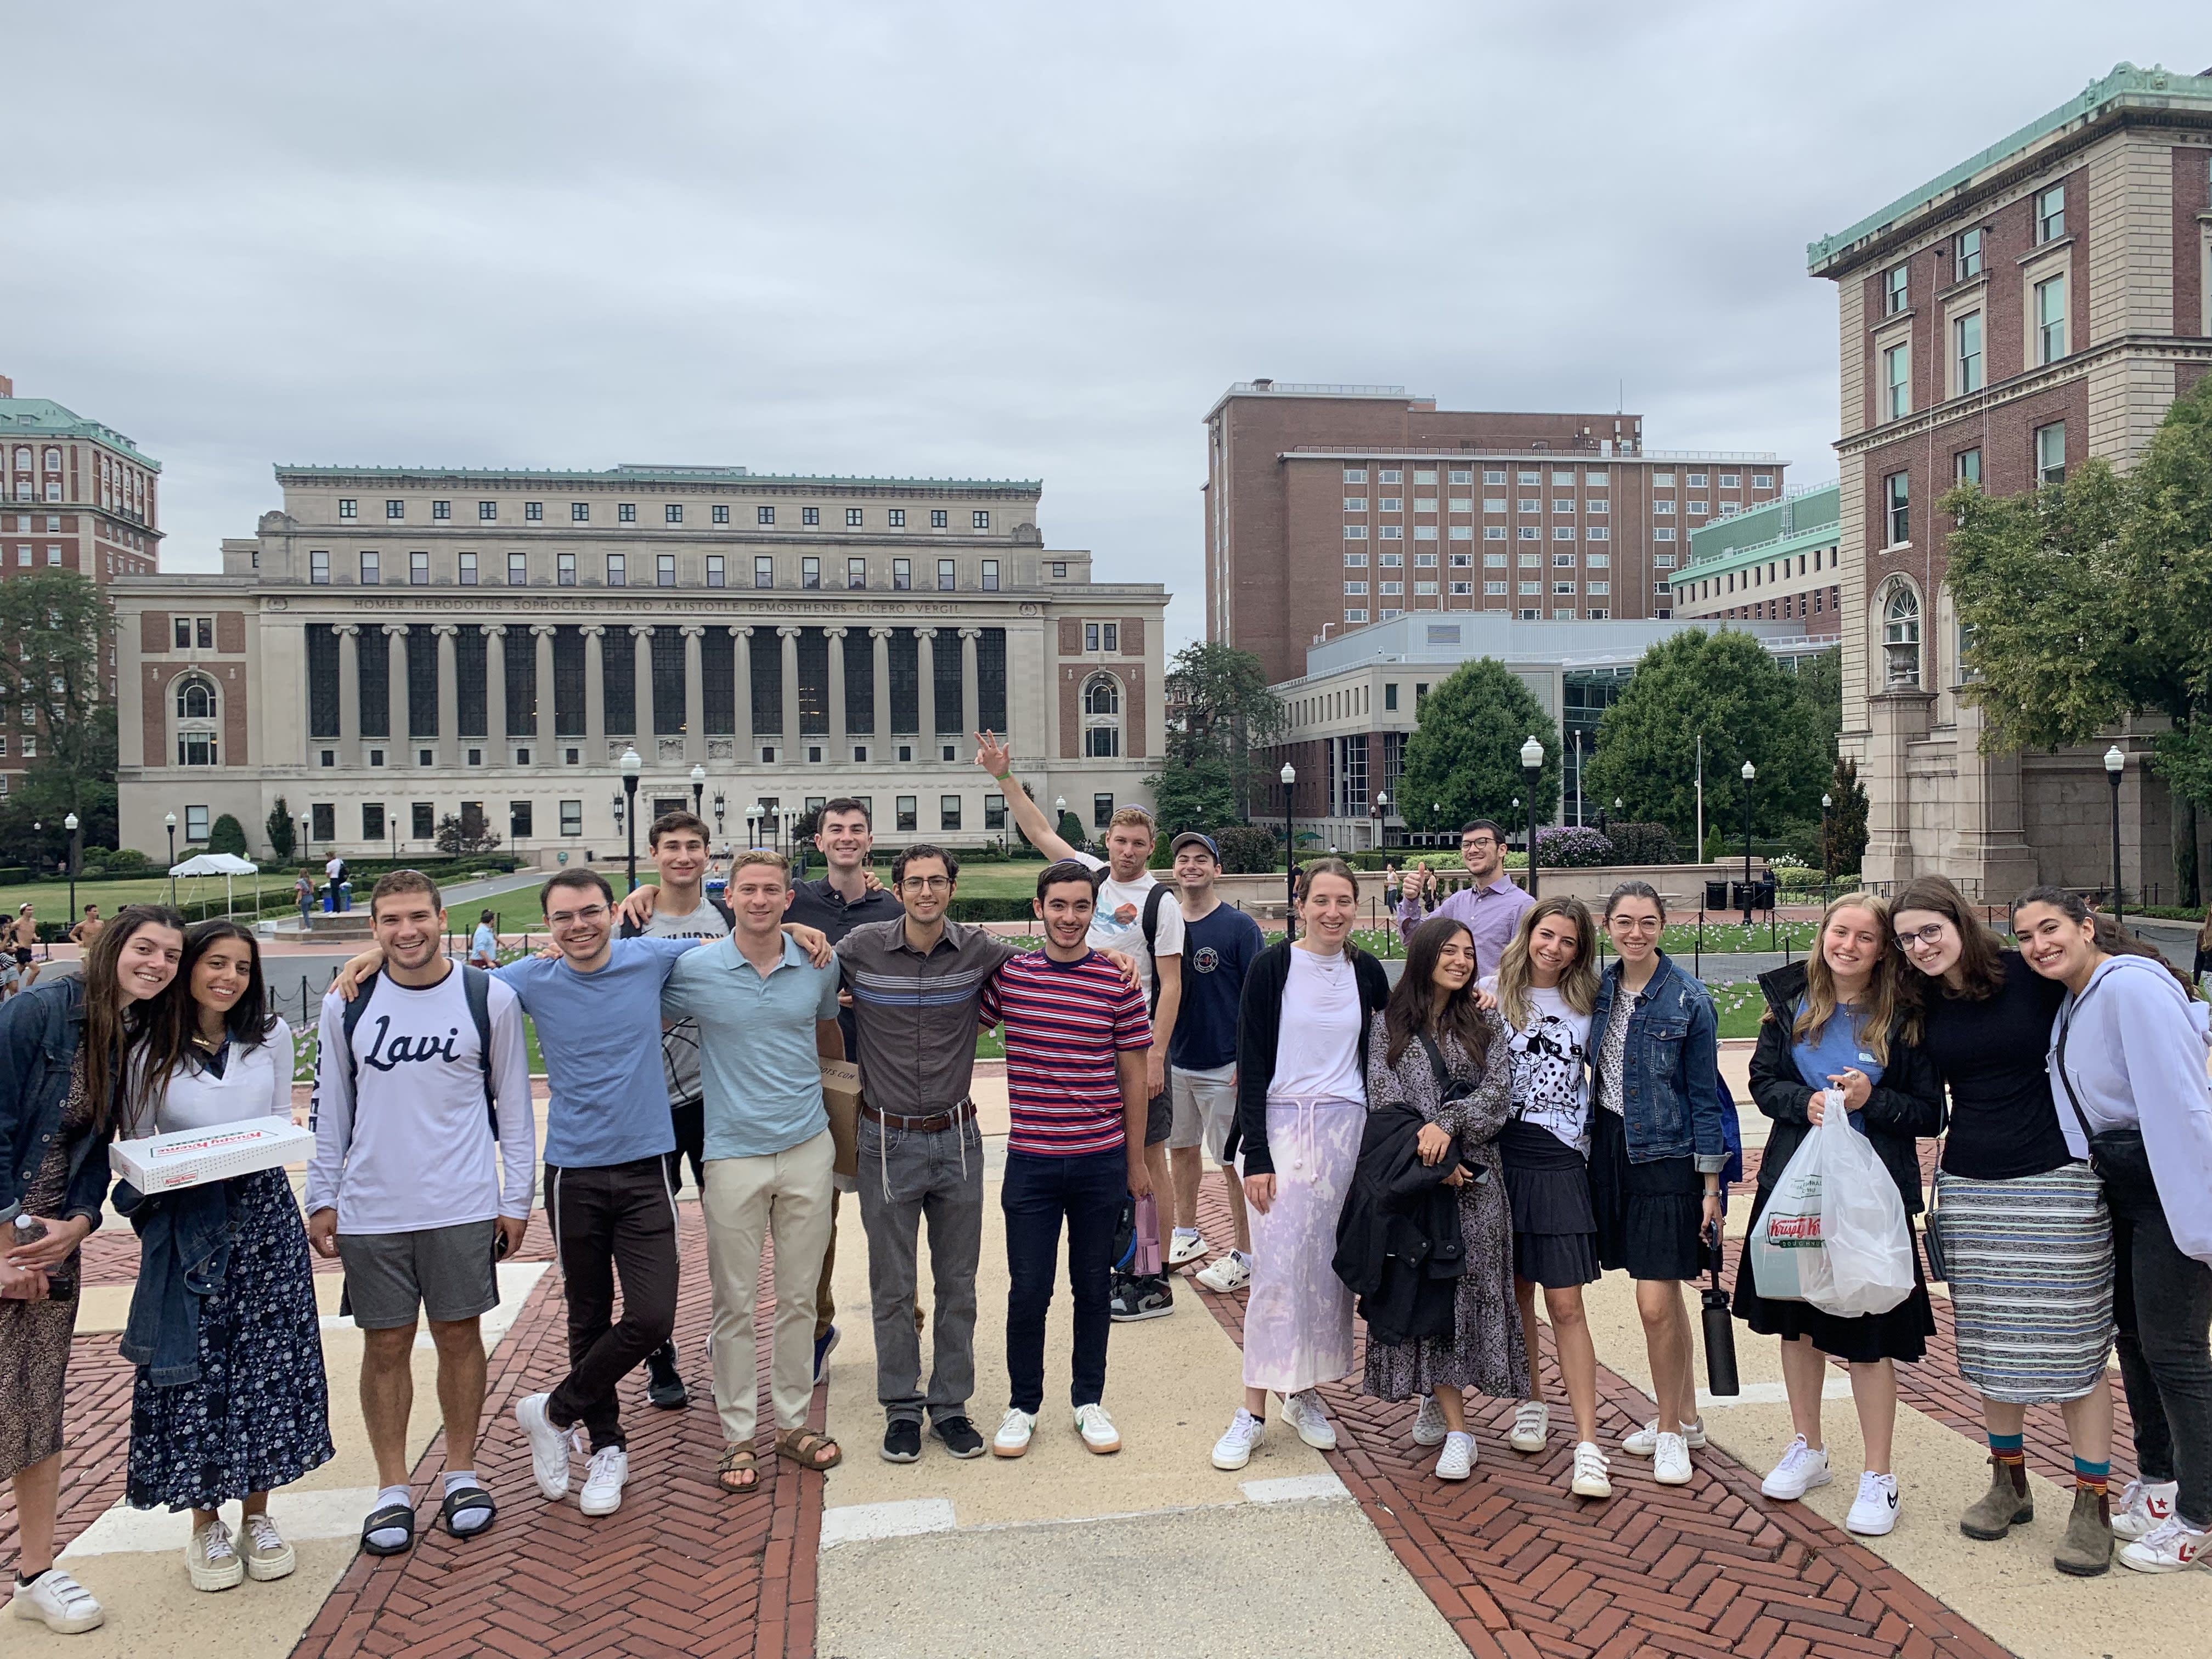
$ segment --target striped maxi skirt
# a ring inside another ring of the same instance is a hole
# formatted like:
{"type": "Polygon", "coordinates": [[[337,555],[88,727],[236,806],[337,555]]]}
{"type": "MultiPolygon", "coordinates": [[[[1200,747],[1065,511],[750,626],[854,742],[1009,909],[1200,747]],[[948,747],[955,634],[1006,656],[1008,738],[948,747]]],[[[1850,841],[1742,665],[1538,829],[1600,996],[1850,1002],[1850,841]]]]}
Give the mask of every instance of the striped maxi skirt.
{"type": "Polygon", "coordinates": [[[2030,1405],[2083,1397],[2105,1374],[2113,1338],[2114,1252],[2110,1218],[2099,1179],[2087,1164],[2075,1164],[2045,1174],[1999,1181],[1980,1181],[1938,1171],[1936,1181],[1938,1224],[1949,1278],[1960,1372],[1985,1399],[2030,1405]]]}

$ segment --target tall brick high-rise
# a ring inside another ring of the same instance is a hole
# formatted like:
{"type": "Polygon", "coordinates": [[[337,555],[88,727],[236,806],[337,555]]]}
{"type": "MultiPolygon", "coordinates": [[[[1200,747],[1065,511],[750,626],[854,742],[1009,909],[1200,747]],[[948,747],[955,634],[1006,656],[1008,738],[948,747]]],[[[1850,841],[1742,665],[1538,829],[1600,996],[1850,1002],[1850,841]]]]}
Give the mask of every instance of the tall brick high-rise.
{"type": "Polygon", "coordinates": [[[1439,411],[1433,398],[1409,398],[1401,386],[1297,385],[1260,380],[1232,386],[1209,411],[1206,526],[1207,635],[1259,654],[1273,682],[1304,673],[1306,648],[1325,634],[1425,611],[1501,613],[1524,620],[1663,617],[1671,614],[1669,578],[1686,557],[1690,529],[1778,495],[1784,465],[1770,453],[1668,453],[1646,451],[1638,415],[1439,411]]]}

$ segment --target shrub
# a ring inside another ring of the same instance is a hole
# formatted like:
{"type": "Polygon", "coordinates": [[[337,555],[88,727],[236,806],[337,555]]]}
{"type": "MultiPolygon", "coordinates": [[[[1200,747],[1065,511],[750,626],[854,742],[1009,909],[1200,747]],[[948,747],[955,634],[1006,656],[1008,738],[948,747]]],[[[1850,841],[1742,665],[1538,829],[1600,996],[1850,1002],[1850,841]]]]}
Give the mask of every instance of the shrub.
{"type": "Polygon", "coordinates": [[[1602,866],[1618,862],[1613,843],[1608,838],[1590,829],[1561,828],[1538,831],[1536,848],[1539,864],[1545,866],[1574,868],[1602,866]]]}
{"type": "Polygon", "coordinates": [[[1211,832],[1220,849],[1224,873],[1270,873],[1279,857],[1279,842],[1271,830],[1258,826],[1235,824],[1211,832]]]}
{"type": "Polygon", "coordinates": [[[153,863],[145,854],[132,848],[119,848],[111,851],[103,851],[99,854],[100,861],[110,875],[146,871],[153,863]]]}
{"type": "Polygon", "coordinates": [[[242,826],[234,816],[227,813],[218,817],[211,827],[207,845],[210,851],[244,857],[247,848],[246,838],[242,826]]]}
{"type": "Polygon", "coordinates": [[[1612,863],[1643,866],[1668,865],[1680,862],[1680,849],[1673,832],[1663,824],[1646,822],[1626,822],[1610,824],[1606,834],[1614,848],[1612,863]]]}

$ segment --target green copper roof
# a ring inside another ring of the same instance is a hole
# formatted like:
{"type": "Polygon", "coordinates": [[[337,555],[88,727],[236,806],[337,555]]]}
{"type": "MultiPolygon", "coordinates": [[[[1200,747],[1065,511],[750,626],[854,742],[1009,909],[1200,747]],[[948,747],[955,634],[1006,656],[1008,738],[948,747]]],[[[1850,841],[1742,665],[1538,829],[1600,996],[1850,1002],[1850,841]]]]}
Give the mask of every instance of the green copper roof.
{"type": "Polygon", "coordinates": [[[1692,532],[1688,568],[1702,574],[1709,568],[1755,551],[1761,559],[1837,541],[1840,532],[1840,484],[1832,483],[1765,503],[1723,520],[1717,520],[1692,532]]]}
{"type": "Polygon", "coordinates": [[[0,436],[76,437],[96,441],[125,455],[149,471],[160,473],[161,464],[143,454],[128,437],[98,422],[88,420],[49,398],[0,398],[0,436]]]}
{"type": "Polygon", "coordinates": [[[1041,494],[1042,481],[760,474],[741,466],[626,464],[597,471],[520,468],[441,468],[277,464],[274,470],[278,482],[307,482],[355,477],[416,482],[520,481],[587,484],[633,483],[643,488],[657,484],[708,484],[884,488],[953,493],[990,489],[1041,494]]]}
{"type": "Polygon", "coordinates": [[[2144,70],[2124,61],[2102,80],[2093,80],[2081,94],[1846,229],[1808,244],[1809,274],[1818,275],[1858,245],[1894,227],[1899,222],[1958,193],[1983,173],[2021,154],[2051,135],[2075,125],[2086,125],[2121,107],[2188,111],[2212,124],[2212,76],[2180,75],[2156,66],[2144,70]]]}

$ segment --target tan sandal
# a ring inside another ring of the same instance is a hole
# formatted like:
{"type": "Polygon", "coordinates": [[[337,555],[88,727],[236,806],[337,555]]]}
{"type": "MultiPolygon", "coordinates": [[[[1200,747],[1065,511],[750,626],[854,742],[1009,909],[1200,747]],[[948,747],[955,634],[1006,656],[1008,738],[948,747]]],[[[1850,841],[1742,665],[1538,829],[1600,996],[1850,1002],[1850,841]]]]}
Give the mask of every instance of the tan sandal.
{"type": "Polygon", "coordinates": [[[718,1463],[716,1482],[722,1491],[732,1495],[744,1495],[757,1491],[761,1484],[755,1449],[750,1444],[732,1443],[726,1446],[718,1463]],[[740,1484],[732,1484],[732,1475],[744,1475],[751,1477],[740,1484]]]}
{"type": "Polygon", "coordinates": [[[817,1472],[824,1472],[839,1465],[842,1460],[842,1450],[833,1438],[814,1431],[801,1429],[779,1437],[776,1443],[777,1454],[805,1468],[817,1472]],[[830,1455],[825,1460],[821,1455],[826,1450],[830,1455]]]}

